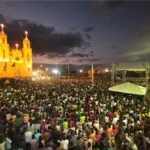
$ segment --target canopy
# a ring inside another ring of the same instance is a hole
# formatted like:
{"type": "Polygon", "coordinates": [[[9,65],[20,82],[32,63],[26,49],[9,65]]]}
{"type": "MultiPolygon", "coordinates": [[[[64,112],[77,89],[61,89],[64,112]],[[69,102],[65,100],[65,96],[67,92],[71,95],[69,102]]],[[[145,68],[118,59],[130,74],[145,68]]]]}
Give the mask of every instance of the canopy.
{"type": "Polygon", "coordinates": [[[147,89],[146,87],[138,86],[140,85],[133,84],[129,82],[126,83],[114,86],[109,88],[109,91],[117,92],[130,94],[139,95],[146,95],[147,89]]]}
{"type": "Polygon", "coordinates": [[[116,70],[120,71],[124,70],[131,71],[140,71],[141,72],[142,71],[146,71],[146,66],[149,64],[145,62],[138,62],[140,63],[137,62],[135,63],[121,63],[117,64],[116,69],[116,70]]]}

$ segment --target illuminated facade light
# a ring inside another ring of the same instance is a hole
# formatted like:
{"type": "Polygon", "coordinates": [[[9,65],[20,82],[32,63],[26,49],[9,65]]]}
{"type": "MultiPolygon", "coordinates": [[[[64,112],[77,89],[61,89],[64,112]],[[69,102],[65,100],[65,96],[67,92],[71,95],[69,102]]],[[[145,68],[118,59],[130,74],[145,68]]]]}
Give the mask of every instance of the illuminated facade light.
{"type": "Polygon", "coordinates": [[[0,24],[2,30],[2,32],[4,28],[4,24],[0,24]]]}
{"type": "Polygon", "coordinates": [[[15,45],[16,49],[18,49],[19,45],[17,42],[15,45]]]}
{"type": "Polygon", "coordinates": [[[28,35],[28,31],[23,32],[25,33],[25,36],[27,39],[28,35]]]}

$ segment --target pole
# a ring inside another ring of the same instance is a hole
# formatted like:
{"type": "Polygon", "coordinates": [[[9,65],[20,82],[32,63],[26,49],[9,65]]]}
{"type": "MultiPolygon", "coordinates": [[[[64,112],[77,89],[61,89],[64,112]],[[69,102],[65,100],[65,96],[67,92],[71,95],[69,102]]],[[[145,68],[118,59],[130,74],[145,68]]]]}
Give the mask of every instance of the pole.
{"type": "Polygon", "coordinates": [[[68,81],[69,79],[69,75],[70,71],[69,64],[68,65],[68,81]]]}
{"type": "MultiPolygon", "coordinates": [[[[61,78],[60,77],[60,73],[57,73],[56,76],[57,79],[61,78]]],[[[57,62],[55,63],[56,69],[57,71],[58,69],[58,63],[57,62]]]]}
{"type": "Polygon", "coordinates": [[[148,90],[149,86],[149,64],[146,64],[146,70],[145,68],[146,76],[146,87],[148,90]]]}
{"type": "Polygon", "coordinates": [[[115,82],[116,69],[116,63],[113,63],[112,65],[111,78],[111,86],[113,86],[115,82]]]}
{"type": "Polygon", "coordinates": [[[94,67],[93,63],[91,67],[92,73],[92,86],[94,86],[94,67]]]}

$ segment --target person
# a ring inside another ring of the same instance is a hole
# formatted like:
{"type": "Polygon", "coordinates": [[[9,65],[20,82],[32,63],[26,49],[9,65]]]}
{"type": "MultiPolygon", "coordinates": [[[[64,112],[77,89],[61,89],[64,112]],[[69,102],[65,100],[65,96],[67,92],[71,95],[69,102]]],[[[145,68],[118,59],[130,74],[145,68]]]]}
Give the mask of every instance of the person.
{"type": "MultiPolygon", "coordinates": [[[[70,80],[52,81],[42,80],[38,81],[16,80],[18,81],[9,85],[0,85],[0,131],[4,136],[8,136],[12,142],[12,149],[17,149],[19,148],[26,149],[26,143],[30,140],[31,149],[35,149],[36,145],[41,149],[46,149],[50,148],[57,149],[67,149],[71,148],[84,150],[88,148],[100,148],[100,150],[107,149],[112,149],[116,147],[116,149],[124,150],[124,147],[128,147],[131,138],[132,140],[132,148],[144,149],[149,147],[150,136],[146,134],[150,131],[148,127],[144,133],[145,128],[143,124],[146,120],[150,118],[150,113],[149,104],[145,99],[144,103],[138,103],[137,108],[131,103],[132,96],[127,95],[113,94],[113,96],[109,96],[108,88],[110,85],[109,80],[95,81],[96,84],[92,87],[89,81],[70,80]],[[33,136],[25,136],[28,131],[31,131],[33,136]],[[125,133],[129,133],[128,134],[127,139],[125,133]],[[88,145],[89,140],[92,144],[88,145]],[[142,136],[139,134],[142,130],[142,136]],[[144,148],[141,146],[144,145],[144,148]]],[[[1,143],[5,141],[4,137],[1,143]]]]}
{"type": "Polygon", "coordinates": [[[64,150],[68,150],[69,144],[69,139],[68,141],[67,137],[62,137],[64,138],[60,141],[62,149],[64,150]]]}
{"type": "Polygon", "coordinates": [[[42,138],[42,135],[39,129],[38,130],[36,134],[35,132],[35,138],[38,142],[41,136],[42,138]]]}
{"type": "Polygon", "coordinates": [[[78,150],[83,150],[84,148],[84,140],[80,137],[78,135],[77,139],[77,143],[76,148],[78,150]]]}
{"type": "Polygon", "coordinates": [[[56,150],[63,150],[60,142],[58,142],[57,145],[56,150]]]}
{"type": "Polygon", "coordinates": [[[26,148],[28,150],[30,150],[30,142],[32,139],[32,133],[28,128],[26,132],[25,130],[24,137],[25,135],[26,148]]]}
{"type": "Polygon", "coordinates": [[[42,140],[42,136],[39,137],[38,145],[38,149],[41,149],[45,147],[45,144],[43,138],[42,140]]]}
{"type": "Polygon", "coordinates": [[[90,143],[89,141],[87,144],[87,150],[93,150],[92,145],[91,141],[90,143]]]}
{"type": "Polygon", "coordinates": [[[5,150],[5,141],[1,141],[0,139],[0,150],[5,150]]]}
{"type": "Polygon", "coordinates": [[[32,138],[29,142],[30,144],[30,149],[33,150],[37,150],[38,148],[38,142],[35,138],[35,135],[33,133],[32,138]]]}
{"type": "Polygon", "coordinates": [[[12,141],[8,136],[7,134],[5,141],[5,150],[11,150],[12,146],[11,143],[12,145],[12,141]]]}

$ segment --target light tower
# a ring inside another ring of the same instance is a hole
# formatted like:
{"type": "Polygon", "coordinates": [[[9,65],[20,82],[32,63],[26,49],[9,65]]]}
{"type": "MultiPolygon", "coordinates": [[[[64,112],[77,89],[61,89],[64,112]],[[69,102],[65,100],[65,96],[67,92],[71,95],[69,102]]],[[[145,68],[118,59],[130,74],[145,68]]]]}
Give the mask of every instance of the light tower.
{"type": "Polygon", "coordinates": [[[0,36],[0,43],[2,43],[7,44],[7,36],[4,32],[4,24],[0,24],[1,29],[0,36]]]}
{"type": "Polygon", "coordinates": [[[22,48],[24,62],[25,64],[28,68],[29,74],[32,74],[32,49],[30,45],[30,41],[28,37],[28,31],[26,30],[24,31],[25,37],[23,41],[23,50],[22,48]]]}
{"type": "Polygon", "coordinates": [[[4,29],[4,24],[0,24],[1,28],[1,30],[0,35],[1,33],[0,38],[0,43],[3,43],[3,37],[2,36],[4,32],[3,27],[4,29]]]}
{"type": "MultiPolygon", "coordinates": [[[[1,31],[0,32],[0,60],[3,61],[9,61],[9,44],[7,42],[7,36],[4,31],[4,24],[0,24],[1,31]]],[[[1,69],[1,65],[0,67],[1,69]]]]}

